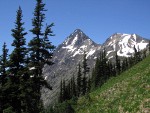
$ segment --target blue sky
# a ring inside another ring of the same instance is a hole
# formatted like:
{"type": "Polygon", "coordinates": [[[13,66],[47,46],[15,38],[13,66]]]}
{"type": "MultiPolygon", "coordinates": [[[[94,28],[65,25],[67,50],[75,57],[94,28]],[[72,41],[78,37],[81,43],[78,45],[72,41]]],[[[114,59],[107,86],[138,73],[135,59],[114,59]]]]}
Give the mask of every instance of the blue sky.
{"type": "MultiPolygon", "coordinates": [[[[86,34],[94,41],[101,44],[111,35],[117,32],[122,33],[135,33],[144,37],[150,39],[150,0],[43,0],[43,2],[47,4],[45,8],[49,11],[46,12],[46,21],[44,22],[50,23],[54,22],[55,26],[52,28],[56,36],[50,38],[51,42],[56,46],[64,41],[66,37],[70,35],[74,30],[78,28],[82,30],[86,34]]],[[[35,0],[0,0],[0,12],[1,16],[0,21],[0,50],[5,41],[11,51],[11,44],[13,39],[11,35],[11,29],[14,28],[14,24],[16,17],[16,12],[19,6],[21,6],[23,13],[23,20],[26,24],[24,26],[28,34],[26,37],[28,42],[34,36],[28,31],[32,28],[31,23],[32,16],[35,6],[35,0]]]]}

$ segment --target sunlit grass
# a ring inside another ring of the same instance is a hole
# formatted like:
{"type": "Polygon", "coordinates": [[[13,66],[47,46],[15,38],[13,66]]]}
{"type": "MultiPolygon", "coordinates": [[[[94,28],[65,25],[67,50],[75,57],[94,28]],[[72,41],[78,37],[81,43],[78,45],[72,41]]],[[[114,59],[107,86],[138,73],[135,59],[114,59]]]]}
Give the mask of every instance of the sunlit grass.
{"type": "Polygon", "coordinates": [[[78,103],[76,107],[76,112],[79,113],[150,113],[150,56],[146,58],[146,59],[134,66],[130,69],[121,74],[120,76],[114,77],[109,80],[100,88],[89,94],[90,98],[91,99],[87,99],[86,97],[81,97],[78,101],[78,103]]]}

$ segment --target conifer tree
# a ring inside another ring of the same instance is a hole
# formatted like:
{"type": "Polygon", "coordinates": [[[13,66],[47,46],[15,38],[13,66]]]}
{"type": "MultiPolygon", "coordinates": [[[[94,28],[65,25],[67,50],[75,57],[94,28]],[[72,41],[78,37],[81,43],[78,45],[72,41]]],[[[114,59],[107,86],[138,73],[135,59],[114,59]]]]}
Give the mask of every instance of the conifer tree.
{"type": "Polygon", "coordinates": [[[139,62],[140,60],[141,62],[141,54],[139,50],[138,51],[134,45],[134,57],[135,63],[134,61],[135,64],[139,62]]]}
{"type": "Polygon", "coordinates": [[[138,53],[136,47],[134,45],[134,62],[136,65],[138,58],[138,53]]]}
{"type": "Polygon", "coordinates": [[[97,58],[95,66],[95,70],[94,68],[95,72],[94,71],[95,74],[95,87],[100,86],[105,82],[108,77],[108,74],[109,70],[107,65],[107,61],[105,51],[101,51],[99,57],[100,58],[97,58]]]}
{"type": "Polygon", "coordinates": [[[10,55],[9,64],[9,75],[11,75],[11,77],[9,77],[10,81],[9,82],[11,92],[9,92],[9,95],[11,99],[10,103],[12,108],[13,108],[14,112],[19,113],[21,112],[21,99],[20,94],[21,96],[20,83],[21,75],[23,75],[25,67],[24,68],[25,64],[26,49],[25,45],[26,41],[25,40],[25,36],[27,33],[25,32],[23,27],[24,23],[22,21],[22,11],[20,6],[17,12],[15,24],[15,28],[10,31],[12,31],[12,35],[14,39],[12,45],[14,48],[14,49],[10,55]]]}
{"type": "Polygon", "coordinates": [[[91,89],[91,78],[88,78],[87,87],[87,92],[89,93],[91,89]]]}
{"type": "Polygon", "coordinates": [[[143,53],[142,59],[145,59],[147,55],[146,53],[147,51],[148,50],[144,49],[142,55],[143,53]]]}
{"type": "Polygon", "coordinates": [[[77,92],[76,88],[77,90],[75,80],[74,75],[71,79],[71,95],[70,93],[71,97],[72,98],[77,96],[77,92]]]}
{"type": "Polygon", "coordinates": [[[106,81],[109,77],[110,75],[109,70],[109,66],[108,61],[106,57],[106,52],[105,47],[102,53],[102,64],[103,70],[102,68],[103,76],[103,82],[107,82],[106,81]]]}
{"type": "Polygon", "coordinates": [[[95,67],[93,67],[91,75],[91,89],[92,91],[95,87],[95,76],[96,78],[95,71],[95,67]]]}
{"type": "Polygon", "coordinates": [[[7,50],[6,46],[7,48],[6,43],[4,43],[2,49],[2,55],[0,57],[0,112],[2,113],[5,108],[6,110],[7,106],[5,105],[8,105],[8,101],[6,89],[7,89],[5,86],[7,82],[7,75],[8,61],[8,48],[7,50]]]}
{"type": "Polygon", "coordinates": [[[150,54],[150,39],[149,41],[148,48],[150,54]]]}
{"type": "Polygon", "coordinates": [[[42,31],[43,23],[45,19],[45,16],[44,11],[46,11],[44,7],[46,5],[41,1],[43,0],[36,0],[37,2],[36,7],[34,11],[34,18],[32,19],[32,23],[33,29],[30,30],[35,37],[29,42],[29,50],[31,57],[31,59],[29,59],[33,62],[31,63],[30,64],[32,68],[32,64],[36,69],[35,68],[36,75],[41,75],[42,72],[41,69],[45,63],[52,65],[51,64],[53,63],[48,60],[48,59],[52,58],[53,52],[55,47],[52,45],[48,38],[48,36],[53,36],[53,31],[52,33],[51,27],[55,25],[53,23],[49,25],[46,25],[45,31],[43,33],[42,31]]]}
{"type": "Polygon", "coordinates": [[[129,67],[129,65],[128,58],[125,58],[125,59],[126,71],[129,67]]]}
{"type": "Polygon", "coordinates": [[[84,51],[83,61],[83,65],[82,63],[83,68],[83,72],[82,83],[82,95],[85,95],[87,91],[87,73],[89,72],[89,68],[87,64],[87,60],[86,56],[87,56],[85,52],[84,51]]]}
{"type": "Polygon", "coordinates": [[[71,98],[71,82],[70,80],[66,87],[66,91],[65,89],[66,93],[65,95],[66,97],[65,101],[66,100],[70,100],[71,98]]]}
{"type": "Polygon", "coordinates": [[[60,90],[59,101],[61,104],[63,101],[63,81],[61,80],[60,86],[60,90]]]}
{"type": "Polygon", "coordinates": [[[9,64],[10,70],[9,68],[10,73],[13,73],[14,75],[19,74],[19,70],[20,72],[23,68],[25,63],[26,49],[25,44],[26,46],[26,41],[25,36],[27,33],[28,32],[24,32],[24,27],[23,29],[24,22],[22,22],[22,11],[20,6],[19,9],[18,9],[16,18],[15,27],[16,28],[12,29],[12,35],[14,39],[12,45],[13,47],[14,45],[14,49],[13,51],[10,55],[10,59],[9,64]]]}
{"type": "Polygon", "coordinates": [[[108,71],[109,75],[108,76],[109,78],[115,75],[114,74],[113,70],[114,72],[113,65],[109,60],[108,65],[108,71]]]}
{"type": "Polygon", "coordinates": [[[116,62],[116,72],[118,76],[121,72],[121,66],[120,59],[119,59],[116,51],[116,60],[115,58],[116,62]]]}
{"type": "Polygon", "coordinates": [[[132,56],[128,58],[129,66],[129,68],[133,66],[134,64],[134,57],[132,56]]]}
{"type": "Polygon", "coordinates": [[[65,80],[63,80],[63,85],[62,92],[63,96],[62,97],[62,101],[68,100],[67,99],[67,93],[66,89],[67,89],[65,80]]]}
{"type": "MultiPolygon", "coordinates": [[[[45,15],[44,12],[46,11],[44,7],[45,7],[45,4],[41,1],[43,0],[36,0],[36,6],[34,12],[34,16],[32,20],[32,25],[34,27],[30,30],[33,35],[35,36],[33,38],[29,43],[28,45],[29,47],[28,51],[29,49],[30,58],[29,65],[31,72],[32,77],[33,75],[32,82],[32,89],[34,89],[33,94],[31,98],[32,98],[32,103],[33,103],[31,107],[33,107],[33,112],[39,113],[43,108],[42,103],[40,98],[41,96],[41,91],[40,93],[41,88],[45,85],[48,86],[47,82],[46,81],[42,76],[42,68],[43,68],[45,64],[51,65],[52,63],[50,60],[52,57],[54,49],[54,47],[51,43],[48,38],[48,36],[53,36],[51,28],[53,25],[53,23],[49,25],[46,25],[46,28],[44,32],[42,31],[43,29],[43,24],[45,19],[45,15]]],[[[50,87],[49,87],[50,89],[52,88],[50,87]]]]}
{"type": "Polygon", "coordinates": [[[121,65],[122,69],[121,68],[122,72],[126,70],[127,66],[126,68],[126,59],[127,58],[123,59],[122,63],[122,67],[121,65]]]}
{"type": "Polygon", "coordinates": [[[101,79],[101,67],[100,69],[101,65],[100,67],[101,63],[100,65],[100,59],[98,58],[97,57],[95,67],[93,72],[93,76],[92,74],[94,81],[93,79],[94,85],[94,87],[96,87],[100,85],[101,79]]]}
{"type": "Polygon", "coordinates": [[[7,74],[6,73],[6,69],[8,66],[8,49],[6,48],[7,46],[5,42],[3,45],[2,51],[3,53],[0,57],[0,75],[2,87],[6,82],[6,78],[7,74]]]}
{"type": "Polygon", "coordinates": [[[81,92],[81,78],[82,76],[81,71],[81,67],[79,62],[78,69],[77,82],[77,96],[80,96],[81,92]]]}

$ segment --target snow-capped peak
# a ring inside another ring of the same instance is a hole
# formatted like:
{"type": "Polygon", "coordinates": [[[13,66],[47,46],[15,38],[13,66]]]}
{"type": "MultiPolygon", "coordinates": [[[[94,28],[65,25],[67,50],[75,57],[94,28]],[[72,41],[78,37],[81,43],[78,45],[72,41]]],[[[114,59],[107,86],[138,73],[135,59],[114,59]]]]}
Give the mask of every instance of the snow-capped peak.
{"type": "Polygon", "coordinates": [[[67,50],[71,56],[70,52],[71,53],[73,54],[72,57],[75,57],[77,55],[85,53],[83,52],[85,51],[89,52],[87,53],[88,55],[86,56],[91,56],[95,51],[96,50],[91,49],[95,47],[96,43],[95,43],[87,36],[83,33],[84,32],[79,29],[76,29],[64,42],[61,48],[67,50]]]}
{"type": "Polygon", "coordinates": [[[59,54],[59,55],[64,57],[63,53],[64,54],[65,54],[66,57],[70,58],[77,57],[81,57],[84,53],[85,51],[87,54],[87,58],[90,57],[94,57],[93,55],[95,54],[97,50],[100,50],[101,46],[102,45],[97,44],[88,37],[84,32],[79,29],[76,29],[75,31],[68,36],[64,42],[60,45],[59,46],[56,50],[55,54],[59,54]],[[63,55],[60,55],[61,54],[63,55]]]}
{"type": "Polygon", "coordinates": [[[118,52],[116,53],[120,56],[126,57],[130,57],[134,52],[134,47],[138,50],[136,51],[140,51],[144,49],[148,45],[148,41],[145,40],[147,39],[144,39],[141,37],[135,34],[129,34],[121,33],[117,33],[113,35],[108,39],[106,41],[104,44],[104,45],[107,49],[108,53],[106,54],[108,55],[113,52],[116,51],[118,52]]]}
{"type": "MultiPolygon", "coordinates": [[[[109,60],[115,60],[115,54],[116,50],[119,56],[123,56],[127,57],[131,56],[134,51],[133,47],[135,46],[138,50],[142,50],[143,49],[147,46],[148,42],[149,41],[135,34],[131,34],[117,33],[108,38],[104,44],[102,45],[97,44],[94,42],[79,29],[77,29],[61,44],[57,47],[53,57],[52,60],[55,64],[50,67],[46,65],[43,70],[44,79],[48,81],[51,83],[54,90],[50,91],[48,90],[44,91],[45,95],[43,95],[43,100],[47,105],[52,102],[56,102],[56,98],[54,98],[54,95],[56,95],[60,92],[59,88],[61,80],[65,78],[67,80],[69,80],[72,76],[77,75],[77,67],[79,63],[83,60],[83,56],[84,52],[86,52],[88,60],[87,61],[89,68],[90,66],[91,71],[95,64],[95,60],[99,57],[99,53],[105,48],[106,52],[106,55],[109,60]]],[[[34,67],[31,67],[30,70],[34,69],[34,67]]]]}
{"type": "Polygon", "coordinates": [[[64,42],[65,45],[75,45],[78,40],[78,42],[84,40],[86,40],[84,39],[88,37],[79,29],[77,29],[68,37],[67,38],[64,42]]]}
{"type": "Polygon", "coordinates": [[[75,33],[79,34],[77,33],[82,33],[84,32],[80,29],[77,29],[73,32],[75,33]]]}

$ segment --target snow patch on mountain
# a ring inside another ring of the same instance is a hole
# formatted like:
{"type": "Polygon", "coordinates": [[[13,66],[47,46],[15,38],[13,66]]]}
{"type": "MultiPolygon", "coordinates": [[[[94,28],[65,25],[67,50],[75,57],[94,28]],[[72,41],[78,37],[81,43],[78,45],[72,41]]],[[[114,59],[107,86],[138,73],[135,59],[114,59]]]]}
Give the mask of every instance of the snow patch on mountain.
{"type": "Polygon", "coordinates": [[[131,35],[125,34],[121,37],[123,37],[122,43],[128,43],[129,38],[130,40],[131,35]]]}
{"type": "Polygon", "coordinates": [[[79,54],[84,54],[84,52],[80,49],[79,49],[76,51],[75,52],[73,55],[73,57],[74,57],[79,54]]]}
{"type": "Polygon", "coordinates": [[[65,49],[68,49],[68,52],[73,52],[73,51],[77,49],[74,47],[74,46],[76,42],[78,39],[78,35],[76,35],[73,40],[71,44],[67,45],[69,41],[69,37],[67,40],[65,44],[68,46],[64,47],[61,48],[65,49]]]}
{"type": "Polygon", "coordinates": [[[88,52],[87,57],[87,58],[95,53],[96,50],[94,49],[92,49],[88,52]]]}
{"type": "Polygon", "coordinates": [[[142,50],[145,49],[148,44],[149,43],[138,43],[137,45],[141,51],[142,50]]]}
{"type": "Polygon", "coordinates": [[[145,40],[147,39],[144,39],[141,37],[135,34],[125,34],[117,33],[113,35],[109,38],[107,40],[104,44],[104,47],[107,48],[107,54],[105,54],[109,57],[108,58],[113,54],[109,54],[114,52],[117,51],[118,56],[126,57],[130,57],[134,52],[134,47],[138,50],[136,51],[140,51],[146,48],[148,44],[149,43],[145,40]]]}
{"type": "Polygon", "coordinates": [[[111,56],[108,58],[109,60],[113,58],[113,56],[111,56]]]}
{"type": "Polygon", "coordinates": [[[74,52],[72,51],[76,50],[76,47],[75,49],[73,45],[69,45],[65,47],[61,47],[64,49],[68,49],[68,52],[74,52]]]}
{"type": "Polygon", "coordinates": [[[112,52],[115,52],[111,50],[112,51],[107,51],[106,57],[107,56],[112,52]]]}
{"type": "Polygon", "coordinates": [[[134,34],[132,35],[136,42],[136,34],[134,34]]]}
{"type": "MultiPolygon", "coordinates": [[[[149,41],[135,34],[128,34],[116,33],[106,40],[106,42],[102,45],[98,44],[93,41],[81,31],[82,30],[77,29],[61,44],[58,47],[54,53],[53,59],[52,60],[55,64],[50,67],[47,64],[43,70],[44,77],[47,81],[51,83],[54,90],[50,91],[45,90],[43,96],[43,101],[45,105],[49,103],[56,102],[54,101],[59,100],[53,96],[59,94],[59,89],[61,80],[64,78],[68,81],[73,75],[77,75],[77,67],[79,63],[83,60],[83,55],[86,51],[88,64],[91,70],[94,67],[96,59],[99,58],[99,55],[101,51],[106,50],[106,55],[109,60],[115,61],[115,55],[116,51],[119,56],[128,57],[130,57],[134,51],[134,46],[135,46],[137,50],[141,50],[147,47],[148,42],[149,41]]],[[[32,66],[31,69],[33,68],[34,69],[32,66]]]]}
{"type": "Polygon", "coordinates": [[[82,45],[80,48],[84,50],[87,48],[87,45],[82,45]]]}
{"type": "Polygon", "coordinates": [[[74,46],[76,42],[78,39],[78,33],[73,40],[71,44],[72,45],[74,46]]]}

